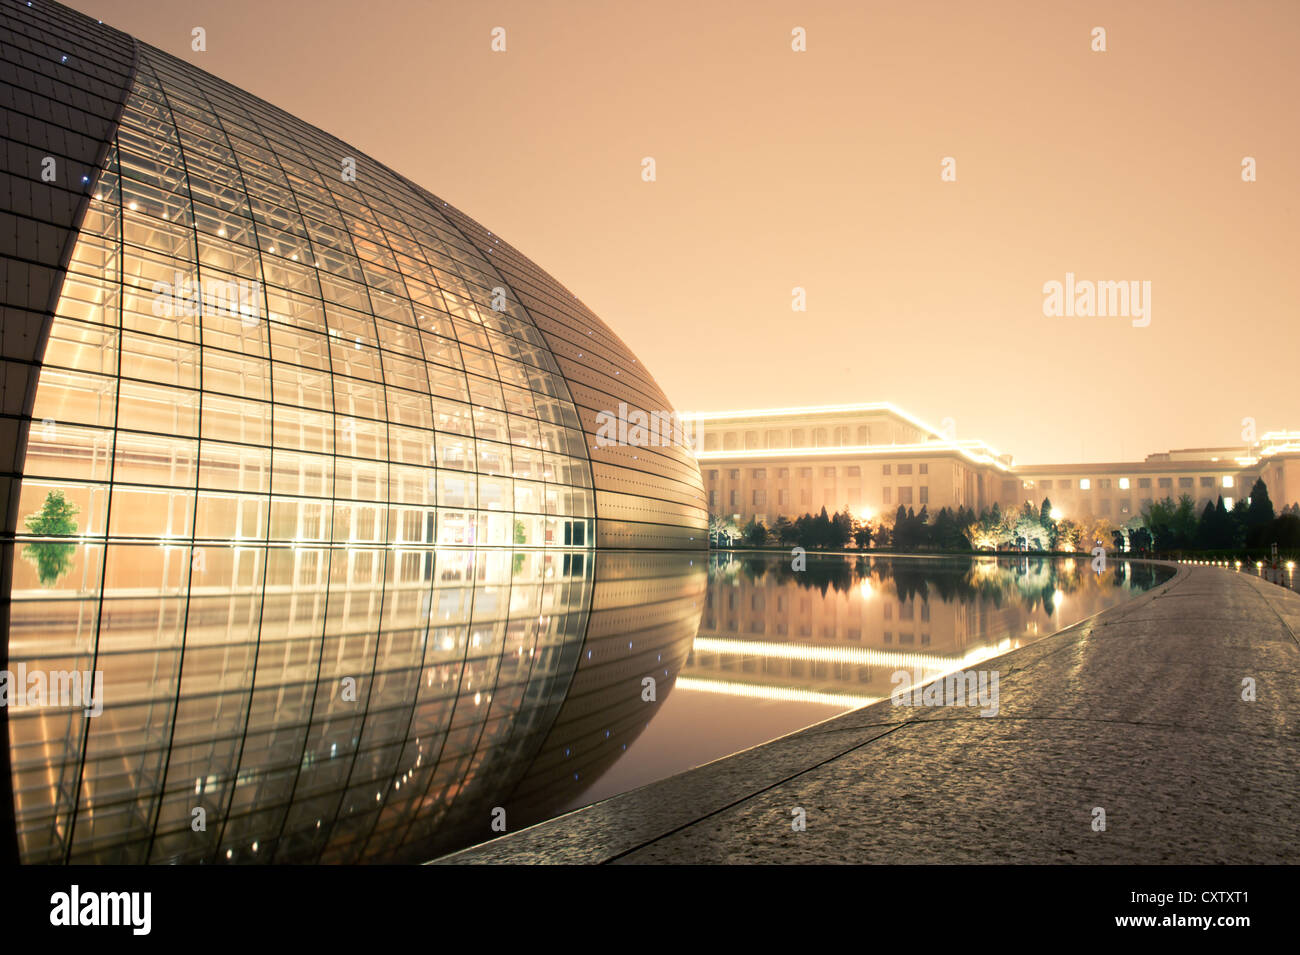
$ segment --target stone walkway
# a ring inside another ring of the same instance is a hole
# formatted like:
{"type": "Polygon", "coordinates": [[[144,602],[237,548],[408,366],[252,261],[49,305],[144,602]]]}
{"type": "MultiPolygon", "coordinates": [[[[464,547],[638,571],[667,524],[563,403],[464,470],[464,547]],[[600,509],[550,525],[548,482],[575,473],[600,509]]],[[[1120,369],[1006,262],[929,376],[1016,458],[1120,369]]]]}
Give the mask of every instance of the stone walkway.
{"type": "Polygon", "coordinates": [[[1226,568],[1183,566],[1169,583],[1049,638],[980,665],[1000,672],[998,715],[982,718],[975,707],[895,707],[888,700],[437,861],[441,863],[1300,863],[1300,595],[1226,568]],[[1255,701],[1242,700],[1245,678],[1255,682],[1255,701]],[[806,830],[792,829],[796,807],[806,814],[806,830]],[[1105,811],[1105,831],[1094,831],[1094,809],[1105,811]]]}

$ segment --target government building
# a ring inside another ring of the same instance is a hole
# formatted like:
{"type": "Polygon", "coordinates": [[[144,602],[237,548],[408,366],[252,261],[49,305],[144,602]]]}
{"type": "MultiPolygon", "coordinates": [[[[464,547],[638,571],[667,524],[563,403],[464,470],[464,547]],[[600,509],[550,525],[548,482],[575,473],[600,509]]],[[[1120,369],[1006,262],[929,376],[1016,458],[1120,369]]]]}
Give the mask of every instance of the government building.
{"type": "Polygon", "coordinates": [[[863,404],[689,413],[710,514],[743,524],[753,519],[770,526],[781,515],[792,520],[805,513],[848,511],[863,521],[894,513],[900,505],[919,511],[963,507],[977,511],[998,504],[1003,511],[1048,498],[1061,516],[1077,520],[1104,518],[1119,526],[1141,514],[1144,503],[1190,494],[1199,509],[1221,496],[1229,506],[1263,476],[1276,509],[1300,501],[1300,432],[1271,432],[1249,445],[1178,450],[1149,454],[1143,461],[1015,466],[1013,458],[978,440],[958,440],[890,403],[863,404]]]}

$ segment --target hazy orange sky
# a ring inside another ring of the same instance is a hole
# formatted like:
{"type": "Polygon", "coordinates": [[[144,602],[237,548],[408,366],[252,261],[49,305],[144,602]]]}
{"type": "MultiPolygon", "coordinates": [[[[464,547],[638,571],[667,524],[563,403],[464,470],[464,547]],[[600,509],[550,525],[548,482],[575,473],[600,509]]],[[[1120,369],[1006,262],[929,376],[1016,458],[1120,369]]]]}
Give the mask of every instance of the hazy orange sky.
{"type": "Polygon", "coordinates": [[[533,258],[600,314],[642,358],[678,408],[695,410],[889,400],[935,423],[953,417],[958,438],[982,437],[1023,462],[1136,459],[1156,450],[1238,443],[1245,416],[1263,430],[1299,427],[1300,214],[1300,2],[973,3],[661,2],[656,3],[297,0],[71,0],[79,9],[190,61],[340,137],[459,207],[533,258]],[[1135,328],[1128,318],[1044,317],[1044,282],[1078,279],[1152,282],[1150,326],[1135,328]],[[207,53],[190,51],[192,27],[207,29],[207,53]],[[808,312],[791,311],[792,287],[807,289],[808,312]],[[792,28],[807,29],[807,53],[791,51],[792,28]],[[492,53],[490,30],[505,27],[507,52],[492,53]],[[957,181],[941,182],[940,161],[955,157],[957,181]],[[1258,182],[1242,182],[1244,156],[1256,158],[1258,182]],[[656,159],[657,182],[642,181],[641,159],[656,159]],[[1106,28],[1107,52],[1091,51],[1095,26],[1106,28]]]}

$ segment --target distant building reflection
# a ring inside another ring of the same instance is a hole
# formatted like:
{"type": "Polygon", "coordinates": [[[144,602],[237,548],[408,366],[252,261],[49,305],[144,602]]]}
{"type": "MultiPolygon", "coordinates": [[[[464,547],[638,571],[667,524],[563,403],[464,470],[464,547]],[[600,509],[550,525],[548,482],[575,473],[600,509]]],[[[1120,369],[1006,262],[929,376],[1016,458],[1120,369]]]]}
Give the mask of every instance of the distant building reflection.
{"type": "Polygon", "coordinates": [[[927,678],[969,667],[1068,625],[1120,600],[1124,588],[1146,589],[1159,581],[1150,565],[1113,562],[1102,575],[1093,573],[1087,560],[967,558],[925,559],[876,556],[853,559],[808,557],[806,570],[793,571],[790,558],[714,553],[707,604],[699,636],[677,683],[680,689],[853,708],[887,698],[897,685],[890,679],[897,670],[907,670],[927,678]]]}

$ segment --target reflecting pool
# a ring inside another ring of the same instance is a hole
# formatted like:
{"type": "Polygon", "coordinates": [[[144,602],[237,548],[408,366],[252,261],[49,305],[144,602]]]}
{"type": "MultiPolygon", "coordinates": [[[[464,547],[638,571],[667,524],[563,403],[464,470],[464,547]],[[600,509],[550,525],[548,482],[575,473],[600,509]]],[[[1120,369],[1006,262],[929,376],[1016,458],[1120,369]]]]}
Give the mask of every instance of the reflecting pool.
{"type": "MultiPolygon", "coordinates": [[[[424,860],[625,791],[890,696],[898,669],[927,679],[1023,646],[1163,582],[1172,570],[1120,560],[1095,573],[1088,559],[808,556],[806,568],[795,572],[787,556],[738,553],[458,549],[434,549],[419,559],[418,574],[382,577],[378,588],[355,575],[306,574],[300,549],[266,552],[265,561],[293,563],[257,608],[257,626],[242,624],[237,591],[192,594],[185,639],[169,639],[167,607],[124,581],[100,630],[92,666],[103,675],[102,714],[55,703],[10,708],[9,738],[20,854],[26,862],[205,863],[399,862],[424,860]]],[[[9,667],[50,673],[91,666],[72,604],[34,600],[17,605],[9,667]]],[[[356,561],[346,547],[325,562],[356,561]]]]}

